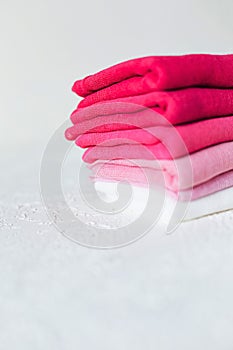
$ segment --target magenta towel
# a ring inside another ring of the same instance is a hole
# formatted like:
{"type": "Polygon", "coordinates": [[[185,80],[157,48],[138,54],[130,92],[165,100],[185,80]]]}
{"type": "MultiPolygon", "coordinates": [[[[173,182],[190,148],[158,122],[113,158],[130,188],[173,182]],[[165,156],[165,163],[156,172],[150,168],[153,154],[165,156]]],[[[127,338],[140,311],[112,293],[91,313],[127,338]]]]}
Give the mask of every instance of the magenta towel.
{"type": "Polygon", "coordinates": [[[176,89],[184,87],[195,86],[228,87],[233,87],[233,55],[190,54],[179,56],[154,56],[134,59],[118,64],[82,79],[75,82],[72,89],[79,95],[87,98],[80,102],[80,106],[84,107],[100,101],[121,97],[143,94],[151,91],[176,89]]]}
{"type": "MultiPolygon", "coordinates": [[[[164,154],[167,154],[165,146],[161,144],[159,139],[153,135],[158,135],[162,141],[170,140],[173,149],[177,148],[177,154],[183,154],[181,149],[179,153],[179,144],[177,144],[176,139],[170,127],[164,126],[166,127],[153,127],[145,129],[139,129],[123,130],[100,133],[89,133],[79,136],[76,140],[77,145],[83,148],[99,145],[103,143],[106,146],[114,146],[124,144],[132,144],[133,147],[132,141],[138,143],[146,145],[155,145],[160,143],[159,146],[154,147],[155,150],[159,148],[161,153],[163,148],[165,149],[164,154]],[[173,137],[174,141],[171,141],[173,137]]],[[[208,119],[193,123],[176,126],[176,129],[182,138],[189,152],[192,153],[196,151],[210,146],[216,144],[229,141],[233,141],[233,116],[217,118],[208,119]]]]}
{"type": "Polygon", "coordinates": [[[90,166],[93,172],[93,176],[100,179],[123,180],[130,178],[130,180],[136,183],[144,183],[147,181],[143,170],[145,168],[149,169],[152,173],[154,180],[157,185],[161,179],[161,171],[163,172],[166,188],[174,192],[182,190],[186,190],[199,185],[203,184],[219,175],[227,172],[233,170],[233,142],[228,142],[208,148],[192,154],[189,158],[192,167],[193,177],[192,179],[187,173],[187,157],[180,158],[175,162],[172,160],[163,160],[158,162],[145,160],[140,161],[140,167],[138,164],[134,165],[130,158],[125,159],[113,160],[109,162],[104,162],[104,158],[99,158],[99,161],[90,166]],[[180,170],[178,175],[177,163],[180,170]]]}
{"type": "MultiPolygon", "coordinates": [[[[121,123],[124,119],[124,116],[132,122],[141,122],[140,118],[143,118],[148,112],[142,110],[146,108],[150,108],[163,116],[172,124],[177,124],[202,119],[218,116],[230,115],[233,114],[233,89],[220,89],[198,88],[190,88],[173,91],[165,92],[154,92],[141,95],[118,99],[108,102],[102,102],[86,108],[77,108],[71,115],[71,121],[75,124],[79,124],[90,119],[94,119],[95,117],[102,116],[102,123],[107,124],[112,123],[115,116],[122,114],[122,118],[121,123]]],[[[149,113],[148,120],[149,126],[155,125],[155,121],[153,119],[153,113],[149,113]]],[[[95,119],[92,123],[92,128],[95,127],[95,119]]]]}

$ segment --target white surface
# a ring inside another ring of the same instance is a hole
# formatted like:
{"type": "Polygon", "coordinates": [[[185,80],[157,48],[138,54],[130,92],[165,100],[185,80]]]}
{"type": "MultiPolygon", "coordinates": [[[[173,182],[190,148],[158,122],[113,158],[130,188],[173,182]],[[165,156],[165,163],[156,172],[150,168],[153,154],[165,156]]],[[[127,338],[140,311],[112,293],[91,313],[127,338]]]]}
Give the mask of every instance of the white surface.
{"type": "Polygon", "coordinates": [[[74,80],[105,66],[136,56],[190,52],[232,52],[232,0],[200,0],[174,0],[137,2],[132,0],[102,1],[9,0],[0,2],[0,15],[1,60],[0,69],[0,116],[1,120],[0,137],[1,162],[0,183],[1,202],[0,207],[0,350],[95,349],[171,350],[201,349],[232,350],[233,305],[232,301],[233,287],[232,269],[233,259],[232,211],[182,225],[175,234],[158,238],[155,234],[149,234],[134,244],[119,250],[109,251],[97,251],[81,247],[67,240],[50,225],[41,204],[38,183],[40,159],[46,145],[55,128],[61,124],[79,101],[69,90],[74,80]]]}
{"type": "Polygon", "coordinates": [[[233,322],[232,317],[233,310],[232,301],[233,284],[232,279],[233,249],[232,227],[233,213],[228,213],[184,224],[175,234],[156,239],[156,235],[149,234],[131,246],[116,251],[97,251],[83,248],[67,240],[50,226],[39,203],[18,194],[18,204],[7,209],[1,206],[4,217],[1,226],[1,262],[0,266],[1,286],[0,298],[1,310],[1,349],[66,349],[68,343],[71,350],[80,347],[87,349],[129,349],[153,349],[157,346],[161,349],[205,349],[231,349],[233,340],[232,331],[233,322]]]}
{"type": "Polygon", "coordinates": [[[38,349],[78,349],[151,349],[197,349],[227,350],[232,348],[233,306],[232,301],[233,283],[232,272],[233,258],[232,211],[182,224],[172,235],[158,235],[153,231],[135,243],[124,248],[108,251],[95,250],[82,247],[68,240],[55,230],[46,215],[40,200],[39,188],[36,184],[37,162],[36,158],[28,157],[26,166],[15,166],[15,173],[1,174],[2,192],[0,208],[1,215],[0,228],[0,276],[1,280],[0,299],[0,349],[21,349],[25,350],[38,349]]]}
{"type": "Polygon", "coordinates": [[[58,1],[54,0],[11,0],[0,2],[0,39],[1,44],[0,85],[0,116],[2,123],[0,130],[0,145],[4,151],[17,144],[39,143],[42,148],[56,127],[60,125],[68,116],[77,104],[77,98],[69,91],[74,80],[120,61],[139,56],[158,54],[175,54],[193,52],[231,52],[233,27],[232,14],[232,0],[194,0],[146,0],[142,1],[124,0],[113,1],[101,0],[96,1],[90,0],[83,1],[77,0],[58,1]]]}

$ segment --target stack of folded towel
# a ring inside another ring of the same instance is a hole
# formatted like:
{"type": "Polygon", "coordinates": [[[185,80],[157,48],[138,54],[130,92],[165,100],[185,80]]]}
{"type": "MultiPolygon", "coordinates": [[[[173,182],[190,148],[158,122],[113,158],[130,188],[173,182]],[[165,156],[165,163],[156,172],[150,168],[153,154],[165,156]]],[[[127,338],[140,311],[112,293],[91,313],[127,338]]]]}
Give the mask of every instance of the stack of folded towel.
{"type": "Polygon", "coordinates": [[[73,126],[66,130],[66,139],[75,141],[78,146],[86,149],[82,159],[89,164],[96,178],[117,181],[126,180],[132,183],[145,184],[147,180],[144,169],[156,183],[159,179],[162,171],[165,179],[165,185],[169,192],[178,196],[182,200],[191,199],[196,199],[233,186],[233,55],[192,54],[180,56],[157,56],[134,59],[116,65],[77,81],[73,84],[73,91],[83,98],[71,116],[73,126]],[[186,175],[184,169],[188,157],[192,168],[192,177],[186,175]],[[181,174],[177,172],[177,164],[184,170],[181,174]]]}

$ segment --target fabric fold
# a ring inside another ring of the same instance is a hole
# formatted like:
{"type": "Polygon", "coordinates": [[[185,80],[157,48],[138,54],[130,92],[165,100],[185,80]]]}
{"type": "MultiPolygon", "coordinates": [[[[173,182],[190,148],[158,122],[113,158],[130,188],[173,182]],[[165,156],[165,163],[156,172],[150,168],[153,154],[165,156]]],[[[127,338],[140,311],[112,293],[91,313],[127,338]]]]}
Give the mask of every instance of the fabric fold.
{"type": "MultiPolygon", "coordinates": [[[[107,123],[112,122],[112,118],[116,115],[122,114],[123,116],[132,117],[132,122],[146,114],[146,110],[142,114],[142,111],[149,108],[161,115],[171,123],[174,124],[178,124],[200,119],[204,119],[212,117],[229,115],[233,114],[233,89],[187,88],[166,92],[160,91],[149,93],[143,95],[131,96],[126,98],[116,99],[106,102],[102,101],[96,104],[86,108],[78,108],[72,113],[70,117],[73,124],[81,123],[87,120],[102,116],[107,118],[102,121],[107,123]]],[[[93,127],[95,126],[95,122],[93,119],[93,127]]]]}
{"type": "Polygon", "coordinates": [[[138,159],[134,162],[132,157],[130,156],[124,159],[107,159],[104,155],[97,157],[92,155],[90,151],[94,152],[101,147],[96,147],[86,152],[83,157],[84,161],[89,163],[93,163],[90,168],[101,178],[107,178],[110,173],[110,179],[127,179],[128,171],[134,178],[134,182],[142,183],[148,180],[147,179],[143,171],[146,167],[150,173],[150,177],[154,178],[155,183],[159,183],[161,180],[161,171],[163,172],[166,188],[167,188],[173,191],[188,189],[201,184],[219,175],[227,172],[233,169],[233,141],[206,148],[189,156],[183,157],[176,160],[147,160],[143,157],[142,159],[138,159]],[[187,166],[190,166],[192,170],[192,176],[190,176],[187,166]]]}
{"type": "Polygon", "coordinates": [[[193,86],[229,87],[233,87],[233,54],[222,55],[200,54],[187,54],[189,55],[171,56],[153,56],[133,59],[120,63],[77,81],[73,85],[72,90],[80,96],[85,97],[80,103],[80,107],[85,107],[99,101],[107,100],[119,97],[136,95],[158,90],[167,90],[193,86]]]}
{"type": "MultiPolygon", "coordinates": [[[[217,192],[224,190],[228,188],[233,187],[233,170],[231,170],[215,177],[201,184],[189,189],[178,191],[174,190],[174,191],[166,189],[169,195],[178,199],[181,201],[187,201],[191,200],[194,201],[201,198],[205,197],[217,192]]],[[[129,167],[125,173],[124,179],[121,174],[117,175],[117,173],[112,171],[112,168],[105,169],[104,166],[100,174],[98,174],[98,168],[92,170],[97,174],[91,178],[96,182],[118,182],[125,181],[132,185],[146,188],[147,184],[144,177],[141,178],[142,182],[139,182],[139,178],[135,179],[133,167],[129,167]]]]}
{"type": "MultiPolygon", "coordinates": [[[[184,204],[187,209],[182,221],[187,221],[204,217],[202,216],[210,215],[226,211],[233,209],[233,186],[231,186],[208,195],[208,196],[201,197],[191,201],[188,205],[184,204]]],[[[167,226],[170,221],[171,216],[177,206],[177,199],[166,190],[166,194],[161,217],[157,224],[167,227],[167,226]]],[[[103,196],[110,201],[114,202],[116,199],[117,183],[113,182],[99,181],[95,181],[95,187],[97,192],[102,196],[103,196]]],[[[146,190],[142,187],[131,185],[134,197],[131,209],[137,215],[141,208],[147,203],[148,195],[148,190],[146,190]]],[[[178,201],[183,200],[179,197],[178,201]]]]}
{"type": "MultiPolygon", "coordinates": [[[[85,148],[103,144],[103,146],[107,146],[110,147],[125,144],[127,148],[127,144],[134,146],[132,142],[139,143],[143,145],[155,145],[161,142],[167,142],[170,138],[170,143],[173,147],[173,148],[180,145],[176,144],[176,139],[174,136],[174,131],[172,127],[166,126],[164,127],[153,127],[141,129],[121,130],[98,133],[88,133],[78,136],[75,142],[80,147],[85,148]]],[[[233,140],[233,116],[229,116],[229,117],[215,118],[187,124],[176,126],[175,129],[183,140],[189,152],[192,153],[196,151],[212,145],[233,140]]],[[[155,147],[162,149],[166,147],[162,145],[155,147]]]]}
{"type": "MultiPolygon", "coordinates": [[[[114,159],[145,159],[147,160],[160,159],[158,160],[179,158],[184,156],[204,149],[209,150],[209,147],[214,145],[233,140],[233,125],[221,128],[220,126],[212,131],[210,129],[205,135],[201,133],[201,126],[199,131],[197,126],[183,130],[188,133],[182,132],[183,136],[175,131],[177,129],[162,128],[157,132],[160,134],[162,142],[151,144],[139,144],[132,140],[122,139],[120,143],[116,145],[113,145],[113,140],[106,141],[99,145],[87,148],[83,156],[83,160],[86,162],[91,163],[99,159],[107,160],[114,159]],[[193,130],[193,135],[188,132],[193,130]]],[[[142,130],[141,136],[146,134],[146,131],[142,130]]],[[[149,134],[148,139],[152,138],[152,134],[149,134]]]]}

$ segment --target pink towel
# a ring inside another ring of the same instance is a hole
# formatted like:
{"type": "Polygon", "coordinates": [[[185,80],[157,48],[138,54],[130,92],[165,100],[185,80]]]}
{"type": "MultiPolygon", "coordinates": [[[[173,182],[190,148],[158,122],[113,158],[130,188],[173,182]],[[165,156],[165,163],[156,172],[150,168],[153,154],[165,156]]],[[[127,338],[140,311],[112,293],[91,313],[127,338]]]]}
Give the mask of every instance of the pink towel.
{"type": "Polygon", "coordinates": [[[83,158],[85,161],[91,163],[99,159],[151,159],[169,159],[178,158],[184,156],[188,153],[192,153],[213,145],[233,140],[233,116],[216,119],[212,119],[185,125],[179,126],[173,129],[172,127],[157,127],[144,130],[140,129],[117,132],[98,134],[90,134],[84,135],[77,138],[76,143],[80,146],[89,146],[97,141],[104,141],[99,146],[91,147],[84,153],[83,158]],[[116,139],[111,137],[115,135],[116,139]],[[160,143],[158,139],[162,141],[160,143]],[[86,138],[88,139],[86,143],[86,138]]]}
{"type": "MultiPolygon", "coordinates": [[[[143,129],[122,130],[102,133],[89,133],[79,136],[76,140],[76,144],[81,147],[85,148],[103,144],[109,146],[114,146],[124,144],[132,144],[133,147],[132,141],[138,143],[146,145],[155,145],[159,143],[161,145],[153,147],[153,150],[160,149],[160,154],[164,148],[165,155],[167,155],[165,146],[160,143],[159,138],[167,144],[169,137],[174,150],[177,146],[177,154],[182,154],[182,150],[179,151],[179,144],[177,144],[173,133],[171,127],[166,126],[164,127],[154,127],[143,129]],[[172,142],[172,137],[175,140],[172,142]]],[[[189,152],[191,153],[209,146],[220,143],[233,140],[233,116],[227,117],[209,119],[193,123],[176,126],[176,129],[182,138],[189,152]]]]}
{"type": "MultiPolygon", "coordinates": [[[[195,200],[204,197],[219,191],[229,188],[233,186],[233,170],[219,175],[212,179],[202,184],[195,187],[191,190],[180,191],[179,194],[179,200],[184,201],[190,200],[188,199],[195,200]]],[[[178,196],[178,192],[171,192],[171,194],[174,194],[177,198],[178,196]]]]}
{"type": "MultiPolygon", "coordinates": [[[[233,89],[220,89],[198,88],[187,88],[189,89],[184,89],[166,92],[154,92],[141,95],[118,99],[106,102],[101,102],[86,108],[77,108],[71,115],[71,120],[75,125],[102,115],[102,120],[103,124],[113,123],[112,119],[116,115],[123,114],[121,122],[124,120],[124,116],[133,122],[137,121],[139,122],[148,113],[142,109],[149,108],[165,117],[171,124],[178,124],[190,121],[208,118],[218,116],[230,115],[233,114],[233,89]]],[[[155,121],[153,119],[153,114],[151,114],[151,120],[148,120],[149,126],[155,125],[155,121]]],[[[95,127],[95,119],[92,123],[92,128],[95,127]]],[[[148,115],[147,119],[150,119],[148,115]]]]}
{"type": "Polygon", "coordinates": [[[79,95],[87,97],[80,102],[80,106],[84,107],[100,101],[121,97],[137,95],[157,90],[169,90],[183,87],[196,86],[227,87],[233,87],[233,54],[225,55],[191,54],[180,56],[156,56],[133,59],[113,66],[102,71],[75,82],[72,89],[79,95]]]}
{"type": "Polygon", "coordinates": [[[163,172],[166,188],[174,192],[182,190],[186,190],[199,185],[203,184],[219,175],[227,172],[233,170],[233,142],[228,142],[208,148],[192,154],[187,159],[187,156],[179,159],[175,162],[172,160],[154,161],[142,160],[134,164],[130,158],[126,159],[112,160],[108,162],[104,161],[104,158],[99,158],[99,161],[90,166],[93,172],[93,176],[98,179],[125,180],[129,179],[131,182],[138,183],[147,183],[147,178],[143,171],[146,167],[152,175],[156,184],[161,184],[161,171],[163,172]],[[193,173],[191,178],[190,175],[187,171],[187,165],[190,161],[193,173]]]}
{"type": "MultiPolygon", "coordinates": [[[[233,186],[233,170],[224,173],[219,175],[200,185],[193,187],[193,189],[189,189],[181,191],[174,191],[168,190],[169,194],[178,198],[182,201],[195,200],[209,195],[225,189],[229,188],[233,186]]],[[[142,174],[142,182],[138,182],[140,178],[135,179],[134,173],[135,169],[132,167],[128,167],[127,171],[122,170],[122,166],[118,166],[119,175],[116,171],[112,172],[112,169],[102,169],[101,174],[97,174],[97,175],[93,177],[94,181],[112,181],[116,182],[125,181],[133,185],[142,186],[142,187],[146,186],[145,178],[142,174]]]]}

